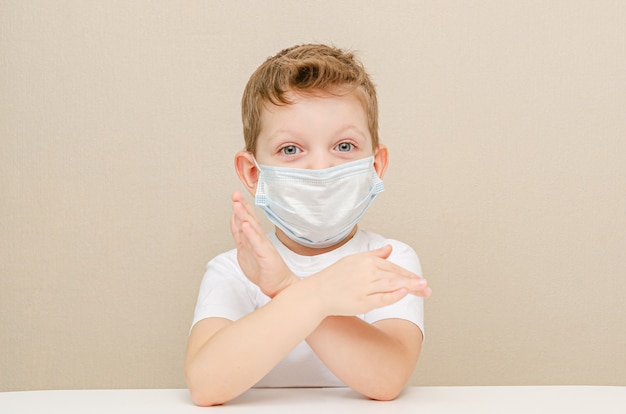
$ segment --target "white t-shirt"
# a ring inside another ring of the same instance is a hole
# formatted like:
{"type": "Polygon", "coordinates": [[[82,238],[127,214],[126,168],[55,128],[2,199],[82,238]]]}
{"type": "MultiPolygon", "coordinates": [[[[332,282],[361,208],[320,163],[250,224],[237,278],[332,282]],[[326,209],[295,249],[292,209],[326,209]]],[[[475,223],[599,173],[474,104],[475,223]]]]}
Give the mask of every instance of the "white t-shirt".
{"type": "MultiPolygon", "coordinates": [[[[218,317],[235,321],[269,302],[270,298],[263,294],[260,289],[246,278],[237,262],[236,248],[216,257],[208,263],[200,288],[192,325],[205,318],[218,317]]],[[[338,249],[315,256],[302,256],[295,253],[282,244],[273,232],[268,236],[292,272],[300,278],[319,272],[345,256],[376,249],[388,244],[392,245],[393,250],[388,260],[421,276],[421,266],[417,255],[411,247],[398,241],[384,238],[380,235],[362,230],[358,230],[352,239],[338,249]]],[[[344,385],[322,362],[304,340],[297,346],[271,371],[254,386],[258,387],[328,387],[344,385]]],[[[424,333],[424,321],[423,298],[412,295],[408,295],[399,302],[357,316],[371,324],[382,319],[397,318],[414,322],[424,333]]]]}

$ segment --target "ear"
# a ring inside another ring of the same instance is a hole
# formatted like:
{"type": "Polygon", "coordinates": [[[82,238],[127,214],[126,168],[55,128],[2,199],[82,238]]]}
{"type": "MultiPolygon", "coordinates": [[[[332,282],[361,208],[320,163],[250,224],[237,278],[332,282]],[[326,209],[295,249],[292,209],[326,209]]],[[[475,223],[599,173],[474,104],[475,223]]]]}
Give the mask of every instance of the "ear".
{"type": "Polygon", "coordinates": [[[235,155],[234,163],[236,172],[240,180],[244,186],[253,197],[255,196],[257,182],[258,180],[258,171],[252,153],[242,150],[235,155]]]}
{"type": "Polygon", "coordinates": [[[388,150],[386,146],[382,144],[378,144],[376,148],[374,154],[374,167],[379,177],[382,179],[386,170],[388,163],[388,150]]]}

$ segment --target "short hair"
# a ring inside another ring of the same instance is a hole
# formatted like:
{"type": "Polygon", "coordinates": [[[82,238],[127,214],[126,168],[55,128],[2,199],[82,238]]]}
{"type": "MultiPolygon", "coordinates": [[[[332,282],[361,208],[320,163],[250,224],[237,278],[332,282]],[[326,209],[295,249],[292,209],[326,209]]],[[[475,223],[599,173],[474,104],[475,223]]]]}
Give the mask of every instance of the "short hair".
{"type": "Polygon", "coordinates": [[[366,112],[373,149],[378,145],[378,107],[375,87],[361,62],[355,57],[354,53],[322,44],[305,44],[284,49],[261,64],[251,76],[245,88],[242,99],[242,122],[246,150],[255,153],[257,139],[261,129],[260,117],[264,105],[268,103],[276,105],[287,105],[291,104],[287,94],[291,92],[302,94],[313,94],[321,92],[338,95],[356,92],[362,103],[366,112]]]}

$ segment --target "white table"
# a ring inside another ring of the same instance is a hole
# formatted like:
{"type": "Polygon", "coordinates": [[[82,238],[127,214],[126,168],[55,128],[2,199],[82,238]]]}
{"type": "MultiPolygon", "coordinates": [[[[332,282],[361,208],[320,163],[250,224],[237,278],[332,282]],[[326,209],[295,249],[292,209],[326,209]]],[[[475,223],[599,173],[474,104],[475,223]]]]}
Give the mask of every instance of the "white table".
{"type": "Polygon", "coordinates": [[[148,413],[153,414],[202,413],[308,414],[353,413],[357,414],[412,413],[418,414],[463,413],[533,414],[544,413],[626,414],[626,387],[594,386],[493,386],[479,387],[469,386],[465,387],[408,387],[396,400],[389,402],[380,402],[368,400],[346,388],[278,389],[252,389],[226,405],[207,408],[197,407],[192,404],[187,390],[178,389],[122,390],[66,390],[10,392],[0,393],[0,414],[26,413],[31,414],[79,413],[83,414],[100,413],[148,413]]]}

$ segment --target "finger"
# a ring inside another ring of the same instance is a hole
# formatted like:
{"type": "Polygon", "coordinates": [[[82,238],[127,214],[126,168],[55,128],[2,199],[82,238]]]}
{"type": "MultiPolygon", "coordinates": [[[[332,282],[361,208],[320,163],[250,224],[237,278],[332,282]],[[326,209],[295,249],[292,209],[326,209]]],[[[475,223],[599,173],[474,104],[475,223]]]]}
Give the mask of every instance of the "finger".
{"type": "Polygon", "coordinates": [[[394,303],[402,299],[409,294],[408,290],[402,288],[395,291],[391,292],[390,296],[392,297],[389,299],[394,301],[391,303],[394,303]]]}
{"type": "Polygon", "coordinates": [[[392,246],[389,244],[386,245],[380,248],[370,251],[371,254],[373,254],[378,257],[383,259],[387,259],[390,255],[392,250],[392,246]]]}
{"type": "Polygon", "coordinates": [[[241,201],[245,199],[243,195],[240,191],[234,191],[231,196],[232,201],[235,202],[241,201]]]}
{"type": "Polygon", "coordinates": [[[233,203],[233,210],[238,219],[241,223],[246,222],[250,223],[250,225],[254,227],[255,231],[259,233],[264,233],[260,222],[256,216],[253,211],[250,210],[249,205],[246,209],[246,203],[238,201],[233,203]]]}
{"type": "Polygon", "coordinates": [[[233,202],[240,202],[243,206],[249,215],[255,219],[258,220],[258,218],[254,209],[252,205],[250,205],[243,195],[238,191],[237,191],[232,194],[233,202]]]}
{"type": "Polygon", "coordinates": [[[233,212],[241,222],[242,221],[248,216],[248,214],[243,205],[241,201],[234,201],[233,204],[232,209],[233,207],[233,212]]]}
{"type": "Polygon", "coordinates": [[[241,221],[247,221],[245,220],[253,221],[257,219],[253,210],[249,206],[242,194],[238,192],[234,192],[232,196],[233,202],[233,210],[237,217],[241,221]]]}
{"type": "Polygon", "coordinates": [[[246,217],[242,217],[240,212],[241,208],[240,206],[238,207],[239,203],[235,203],[233,206],[233,213],[231,217],[231,231],[236,242],[239,246],[243,236],[241,227],[246,217]]]}
{"type": "Polygon", "coordinates": [[[241,227],[244,222],[253,222],[253,221],[245,209],[241,202],[238,201],[233,203],[233,213],[235,224],[241,233],[241,227]]]}
{"type": "Polygon", "coordinates": [[[390,305],[395,303],[404,298],[408,294],[408,290],[406,288],[402,288],[390,292],[378,293],[379,294],[370,295],[370,299],[374,302],[374,307],[378,308],[390,305]]]}
{"type": "Polygon", "coordinates": [[[237,222],[237,220],[234,214],[232,216],[231,214],[230,226],[232,235],[236,245],[239,246],[240,244],[240,228],[237,222]]]}
{"type": "Polygon", "coordinates": [[[420,276],[394,263],[387,260],[390,255],[392,251],[392,246],[389,244],[369,252],[380,258],[385,260],[380,262],[378,266],[380,270],[395,273],[399,275],[405,277],[422,279],[420,276]]]}
{"type": "Polygon", "coordinates": [[[422,282],[416,279],[403,277],[397,275],[393,273],[387,273],[378,279],[372,282],[370,289],[371,289],[371,293],[377,293],[392,292],[401,289],[405,289],[411,293],[421,291],[422,282]]]}
{"type": "Polygon", "coordinates": [[[376,263],[377,268],[378,272],[378,279],[385,279],[398,278],[405,279],[408,283],[412,281],[416,282],[422,280],[422,278],[416,274],[400,266],[386,260],[381,260],[376,263]]]}
{"type": "Polygon", "coordinates": [[[252,207],[244,198],[233,200],[233,209],[239,218],[243,221],[250,221],[257,229],[261,229],[261,223],[254,210],[252,207]]]}
{"type": "Polygon", "coordinates": [[[432,290],[429,288],[425,289],[425,290],[417,292],[409,292],[409,294],[414,296],[419,297],[426,299],[430,297],[432,293],[432,290]]]}
{"type": "Polygon", "coordinates": [[[242,231],[245,237],[244,236],[246,246],[258,256],[260,257],[264,257],[266,256],[264,248],[264,239],[260,233],[252,226],[250,222],[242,222],[242,231]]]}
{"type": "Polygon", "coordinates": [[[433,290],[428,286],[428,282],[424,279],[420,278],[417,282],[414,281],[409,291],[410,294],[426,298],[431,296],[433,290]]]}
{"type": "Polygon", "coordinates": [[[254,214],[254,212],[251,206],[246,199],[242,196],[240,201],[241,201],[242,204],[248,212],[250,215],[254,214]]]}

